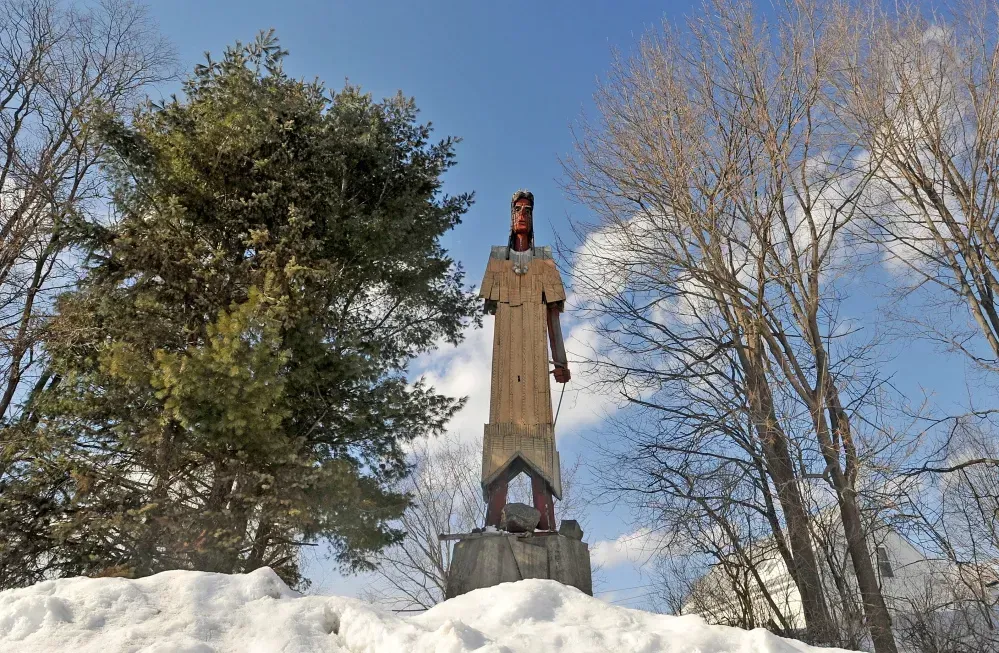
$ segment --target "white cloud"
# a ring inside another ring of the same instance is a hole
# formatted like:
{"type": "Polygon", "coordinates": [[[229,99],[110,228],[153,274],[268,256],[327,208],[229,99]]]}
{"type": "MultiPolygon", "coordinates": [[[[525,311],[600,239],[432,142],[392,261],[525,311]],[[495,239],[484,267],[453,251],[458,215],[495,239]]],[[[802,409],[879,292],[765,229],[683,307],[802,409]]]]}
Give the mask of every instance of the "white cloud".
{"type": "MultiPolygon", "coordinates": [[[[587,322],[576,322],[567,335],[565,345],[572,379],[566,385],[561,407],[558,414],[556,429],[557,438],[571,436],[580,430],[594,425],[602,421],[612,412],[621,406],[620,396],[610,389],[596,383],[596,372],[592,365],[585,362],[600,357],[599,337],[587,322]]],[[[563,386],[555,382],[552,377],[551,386],[553,413],[557,408],[563,386]]]]}
{"type": "Polygon", "coordinates": [[[887,121],[872,136],[869,146],[872,150],[871,162],[878,162],[876,173],[861,199],[863,212],[871,218],[868,228],[883,247],[882,264],[889,273],[914,286],[938,275],[939,259],[947,243],[964,240],[968,227],[961,203],[954,194],[952,177],[962,178],[972,189],[971,202],[979,201],[976,183],[982,137],[988,140],[992,128],[980,124],[981,117],[968,90],[975,86],[964,77],[966,73],[954,32],[944,26],[930,26],[918,41],[906,41],[881,44],[885,49],[881,54],[891,65],[886,68],[892,72],[881,82],[908,90],[907,94],[887,93],[885,99],[887,121]],[[914,176],[922,181],[915,186],[929,185],[939,195],[953,222],[944,218],[924,190],[916,190],[911,183],[914,176]]]}
{"type": "Polygon", "coordinates": [[[483,329],[468,329],[461,344],[456,347],[447,345],[417,360],[417,369],[423,372],[424,379],[440,393],[453,397],[468,396],[465,407],[450,421],[449,430],[465,441],[473,441],[482,439],[484,423],[488,422],[493,331],[493,318],[486,316],[483,329]]]}
{"type": "Polygon", "coordinates": [[[621,293],[627,288],[630,271],[622,254],[630,250],[629,243],[632,237],[629,231],[633,230],[634,220],[628,222],[609,226],[589,233],[573,258],[571,276],[574,283],[573,289],[577,300],[584,304],[600,300],[600,298],[621,293]]]}
{"type": "Polygon", "coordinates": [[[590,547],[590,555],[593,565],[606,569],[627,564],[643,567],[650,563],[659,546],[661,538],[648,528],[641,528],[634,532],[622,535],[614,540],[602,540],[595,543],[590,547]]]}

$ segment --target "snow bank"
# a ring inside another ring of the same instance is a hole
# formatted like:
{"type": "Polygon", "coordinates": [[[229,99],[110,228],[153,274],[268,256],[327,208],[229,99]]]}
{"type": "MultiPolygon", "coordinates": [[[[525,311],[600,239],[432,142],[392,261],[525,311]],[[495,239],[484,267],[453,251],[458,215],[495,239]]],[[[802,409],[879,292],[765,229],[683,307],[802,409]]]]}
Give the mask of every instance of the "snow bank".
{"type": "Polygon", "coordinates": [[[245,576],[176,571],[137,580],[75,578],[44,582],[28,588],[0,592],[0,651],[5,653],[58,652],[85,653],[303,653],[307,652],[380,653],[501,653],[538,652],[790,653],[822,650],[775,636],[763,630],[748,631],[707,625],[698,617],[671,617],[616,607],[550,580],[527,580],[478,591],[450,600],[419,616],[399,616],[352,598],[300,595],[288,589],[270,569],[262,569],[245,576]]]}

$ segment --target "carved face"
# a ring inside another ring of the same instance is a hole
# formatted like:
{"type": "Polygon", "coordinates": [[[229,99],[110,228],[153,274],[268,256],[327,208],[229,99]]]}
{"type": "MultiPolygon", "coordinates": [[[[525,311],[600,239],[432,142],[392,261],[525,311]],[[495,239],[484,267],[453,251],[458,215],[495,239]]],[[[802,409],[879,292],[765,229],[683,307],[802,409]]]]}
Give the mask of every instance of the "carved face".
{"type": "Polygon", "coordinates": [[[520,235],[527,235],[531,232],[533,223],[533,208],[530,201],[524,197],[516,201],[514,205],[512,218],[513,226],[513,233],[520,235]]]}

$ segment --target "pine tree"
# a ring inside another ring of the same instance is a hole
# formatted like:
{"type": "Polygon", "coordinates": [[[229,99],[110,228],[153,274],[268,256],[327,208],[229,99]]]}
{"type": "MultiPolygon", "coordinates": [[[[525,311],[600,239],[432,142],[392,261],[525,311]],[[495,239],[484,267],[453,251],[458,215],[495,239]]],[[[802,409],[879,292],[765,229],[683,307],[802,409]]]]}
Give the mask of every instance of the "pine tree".
{"type": "Polygon", "coordinates": [[[110,573],[137,576],[178,568],[234,573],[270,565],[292,584],[302,584],[297,555],[301,545],[328,541],[342,567],[365,568],[371,555],[403,536],[388,523],[401,515],[409,500],[390,487],[407,472],[403,445],[412,438],[441,431],[461,402],[405,377],[410,360],[441,342],[457,343],[476,306],[459,267],[441,247],[440,236],[457,224],[473,198],[443,195],[440,176],[454,163],[454,138],[432,143],[430,125],[417,122],[414,102],[400,95],[378,103],[351,85],[334,94],[318,83],[293,80],[282,71],[283,52],[271,34],[262,34],[253,44],[230,47],[222,59],[197,66],[179,98],[138,108],[129,124],[108,123],[103,130],[117,155],[113,166],[115,219],[111,225],[80,225],[77,238],[89,261],[85,281],[60,299],[49,345],[51,383],[29,415],[36,424],[35,453],[20,467],[21,489],[13,488],[0,502],[41,501],[33,522],[52,546],[36,561],[57,573],[110,573]]]}

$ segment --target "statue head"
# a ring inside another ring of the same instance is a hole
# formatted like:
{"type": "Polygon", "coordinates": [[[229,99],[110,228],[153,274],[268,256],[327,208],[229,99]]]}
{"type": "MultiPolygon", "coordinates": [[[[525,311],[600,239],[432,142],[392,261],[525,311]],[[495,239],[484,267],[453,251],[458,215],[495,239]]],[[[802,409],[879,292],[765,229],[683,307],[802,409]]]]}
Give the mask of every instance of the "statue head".
{"type": "Polygon", "coordinates": [[[509,246],[513,247],[516,235],[523,235],[527,237],[529,243],[529,247],[533,247],[533,219],[534,197],[530,191],[522,189],[515,192],[511,200],[511,228],[509,242],[509,246]]]}

